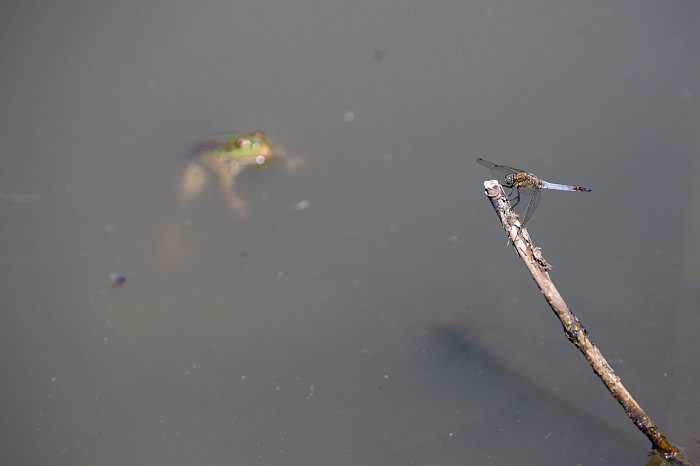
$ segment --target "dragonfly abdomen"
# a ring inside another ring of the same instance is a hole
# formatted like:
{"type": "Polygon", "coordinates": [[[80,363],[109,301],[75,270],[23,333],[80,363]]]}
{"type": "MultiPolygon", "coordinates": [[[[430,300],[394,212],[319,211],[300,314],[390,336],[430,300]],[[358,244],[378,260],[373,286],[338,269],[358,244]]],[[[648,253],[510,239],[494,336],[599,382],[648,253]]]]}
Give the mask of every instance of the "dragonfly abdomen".
{"type": "Polygon", "coordinates": [[[540,180],[540,188],[545,189],[549,189],[565,191],[574,191],[587,192],[591,192],[591,189],[583,187],[574,186],[566,185],[551,183],[546,181],[540,180]]]}

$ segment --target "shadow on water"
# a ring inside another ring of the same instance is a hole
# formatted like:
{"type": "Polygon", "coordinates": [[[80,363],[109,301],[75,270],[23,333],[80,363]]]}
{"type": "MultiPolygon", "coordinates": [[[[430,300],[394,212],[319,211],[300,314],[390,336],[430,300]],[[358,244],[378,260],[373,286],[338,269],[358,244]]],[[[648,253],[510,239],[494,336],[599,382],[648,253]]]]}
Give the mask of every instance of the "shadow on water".
{"type": "MultiPolygon", "coordinates": [[[[594,412],[594,406],[589,410],[583,409],[569,402],[566,398],[538,383],[534,375],[528,375],[526,367],[515,369],[480,342],[486,333],[479,325],[457,320],[445,319],[431,324],[429,330],[431,336],[447,344],[447,351],[458,355],[465,368],[475,365],[496,380],[493,383],[498,394],[491,393],[485,396],[502,396],[501,388],[508,388],[516,393],[508,400],[504,400],[497,415],[516,416],[525,424],[531,423],[534,432],[536,428],[544,424],[549,429],[558,434],[564,431],[573,431],[575,435],[589,435],[591,439],[585,442],[589,447],[579,446],[585,450],[596,444],[602,457],[607,452],[629,458],[646,454],[646,450],[640,451],[640,438],[635,440],[631,433],[624,432],[606,423],[602,417],[594,412]],[[548,416],[543,421],[542,416],[548,416]]],[[[553,448],[555,454],[570,447],[563,446],[553,448]]],[[[589,372],[581,376],[590,377],[589,372]]],[[[625,416],[621,410],[619,416],[625,416]]],[[[567,436],[560,436],[568,440],[567,436]]]]}

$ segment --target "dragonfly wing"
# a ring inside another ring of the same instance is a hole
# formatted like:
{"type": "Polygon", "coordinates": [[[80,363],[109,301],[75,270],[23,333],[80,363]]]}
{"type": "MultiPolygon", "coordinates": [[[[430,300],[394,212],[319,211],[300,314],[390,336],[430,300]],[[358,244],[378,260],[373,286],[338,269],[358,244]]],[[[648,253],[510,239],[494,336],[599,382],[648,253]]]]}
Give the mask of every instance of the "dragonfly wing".
{"type": "Polygon", "coordinates": [[[523,203],[524,204],[521,208],[523,214],[519,214],[521,221],[524,226],[534,213],[541,199],[541,190],[537,188],[528,188],[527,190],[532,192],[531,196],[527,196],[523,203]]]}
{"type": "Polygon", "coordinates": [[[511,190],[507,197],[515,213],[518,214],[521,224],[524,225],[533,214],[540,200],[541,196],[540,189],[533,187],[520,187],[511,190]]]}
{"type": "Polygon", "coordinates": [[[480,164],[490,169],[493,176],[500,180],[502,178],[501,173],[509,174],[515,174],[524,172],[525,171],[516,168],[494,163],[489,161],[482,158],[478,158],[477,161],[480,164]]]}

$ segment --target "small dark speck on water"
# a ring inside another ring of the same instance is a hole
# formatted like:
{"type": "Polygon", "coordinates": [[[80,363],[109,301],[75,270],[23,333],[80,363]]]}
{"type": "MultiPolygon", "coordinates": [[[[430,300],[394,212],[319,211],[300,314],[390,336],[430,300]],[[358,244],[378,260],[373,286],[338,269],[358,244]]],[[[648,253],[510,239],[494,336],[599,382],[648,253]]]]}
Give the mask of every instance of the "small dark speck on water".
{"type": "Polygon", "coordinates": [[[110,273],[109,276],[110,282],[115,286],[120,286],[126,282],[127,278],[125,275],[117,273],[110,273]]]}
{"type": "Polygon", "coordinates": [[[238,263],[240,267],[241,266],[245,266],[246,265],[246,261],[248,257],[248,253],[246,251],[242,251],[240,255],[240,259],[238,263]]]}

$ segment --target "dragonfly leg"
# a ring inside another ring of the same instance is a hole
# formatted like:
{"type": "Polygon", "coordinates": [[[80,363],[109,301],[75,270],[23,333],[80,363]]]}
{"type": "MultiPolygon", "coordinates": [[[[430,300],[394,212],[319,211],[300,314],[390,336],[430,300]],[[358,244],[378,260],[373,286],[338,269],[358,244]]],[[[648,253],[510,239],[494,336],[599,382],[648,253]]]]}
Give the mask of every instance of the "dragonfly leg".
{"type": "Polygon", "coordinates": [[[520,193],[517,189],[515,193],[515,194],[510,201],[511,201],[511,207],[514,209],[520,202],[520,193]]]}

